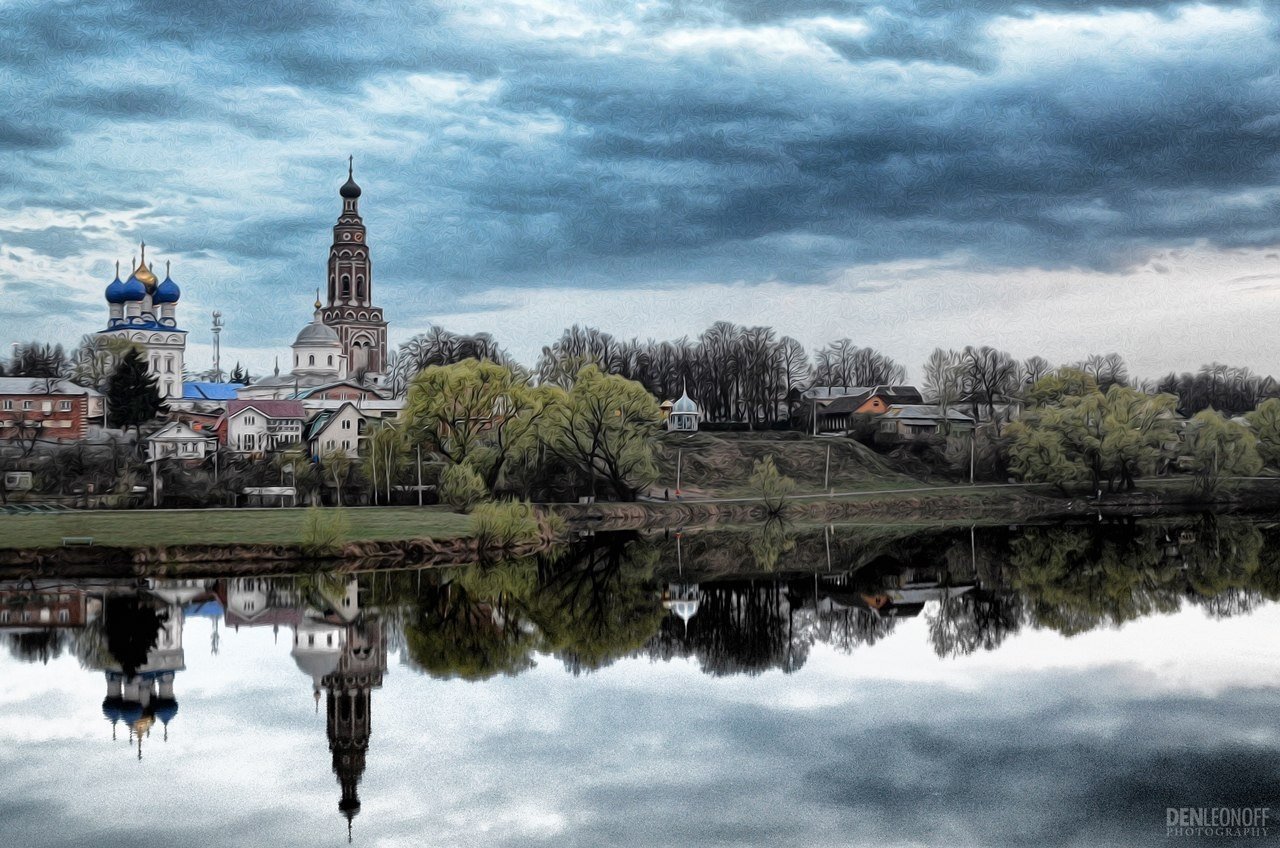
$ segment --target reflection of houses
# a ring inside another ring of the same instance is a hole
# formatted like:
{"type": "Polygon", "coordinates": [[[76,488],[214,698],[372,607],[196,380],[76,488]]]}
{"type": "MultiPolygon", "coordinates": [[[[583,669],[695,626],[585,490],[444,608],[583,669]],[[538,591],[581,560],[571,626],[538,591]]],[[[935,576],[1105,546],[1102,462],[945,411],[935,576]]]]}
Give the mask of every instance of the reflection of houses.
{"type": "Polygon", "coordinates": [[[229,627],[285,626],[296,627],[302,617],[299,598],[291,583],[269,578],[252,577],[229,579],[221,582],[219,591],[224,609],[225,622],[229,627]]]}
{"type": "Polygon", "coordinates": [[[905,567],[892,573],[884,575],[872,585],[867,585],[850,574],[826,575],[818,581],[818,599],[828,609],[851,609],[858,608],[872,611],[879,615],[906,618],[918,616],[927,603],[960,596],[972,590],[974,583],[952,583],[944,570],[928,567],[905,567]]]}
{"type": "Polygon", "coordinates": [[[19,583],[0,583],[0,633],[19,633],[52,628],[82,628],[101,612],[101,600],[77,587],[53,583],[44,584],[23,581],[19,583]]]}

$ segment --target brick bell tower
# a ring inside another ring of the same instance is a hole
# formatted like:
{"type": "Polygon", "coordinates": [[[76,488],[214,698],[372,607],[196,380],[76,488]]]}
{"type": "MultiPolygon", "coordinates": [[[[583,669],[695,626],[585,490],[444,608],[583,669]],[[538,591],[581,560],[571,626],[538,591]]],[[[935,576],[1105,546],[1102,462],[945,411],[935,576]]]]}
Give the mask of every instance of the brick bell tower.
{"type": "Polygon", "coordinates": [[[348,372],[354,379],[364,374],[369,382],[380,384],[385,379],[387,360],[387,325],[381,309],[372,304],[372,271],[365,227],[358,210],[358,202],[362,191],[353,178],[353,158],[349,156],[349,173],[347,182],[339,189],[343,204],[342,212],[334,228],[334,236],[328,259],[328,303],[322,314],[323,323],[337,331],[348,363],[348,372]]]}

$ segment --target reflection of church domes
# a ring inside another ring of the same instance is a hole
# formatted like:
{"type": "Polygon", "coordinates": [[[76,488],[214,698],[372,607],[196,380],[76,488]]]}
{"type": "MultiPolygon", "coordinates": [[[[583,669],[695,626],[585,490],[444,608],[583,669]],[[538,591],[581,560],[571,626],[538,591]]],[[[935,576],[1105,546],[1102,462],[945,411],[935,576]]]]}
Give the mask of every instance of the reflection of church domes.
{"type": "Polygon", "coordinates": [[[697,613],[700,605],[700,593],[698,583],[688,584],[670,583],[664,593],[662,604],[665,609],[674,613],[686,623],[697,613]]]}
{"type": "Polygon", "coordinates": [[[330,624],[304,617],[295,630],[291,654],[299,670],[311,678],[315,689],[320,689],[323,678],[338,670],[345,641],[343,629],[330,624]]]}

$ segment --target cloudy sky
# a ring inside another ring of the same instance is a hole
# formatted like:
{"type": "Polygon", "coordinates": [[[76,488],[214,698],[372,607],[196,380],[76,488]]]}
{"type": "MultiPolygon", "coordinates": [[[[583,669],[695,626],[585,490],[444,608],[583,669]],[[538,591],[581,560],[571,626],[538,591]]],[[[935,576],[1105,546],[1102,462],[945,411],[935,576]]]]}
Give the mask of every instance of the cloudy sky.
{"type": "Polygon", "coordinates": [[[354,153],[375,264],[374,287],[398,342],[436,322],[456,331],[488,330],[526,362],[568,323],[587,322],[624,337],[692,336],[716,319],[769,324],[812,345],[843,336],[880,347],[915,369],[933,346],[988,343],[1061,361],[1117,349],[1142,376],[1220,358],[1280,374],[1280,344],[1271,330],[1280,309],[1280,76],[1279,9],[1267,3],[879,0],[498,0],[396,4],[334,0],[39,2],[0,0],[0,174],[0,341],[39,337],[70,342],[105,323],[102,288],[145,238],[155,261],[171,260],[185,294],[179,315],[192,332],[190,367],[208,368],[208,311],[223,310],[229,354],[264,368],[307,319],[324,267],[347,156],[354,153]]]}

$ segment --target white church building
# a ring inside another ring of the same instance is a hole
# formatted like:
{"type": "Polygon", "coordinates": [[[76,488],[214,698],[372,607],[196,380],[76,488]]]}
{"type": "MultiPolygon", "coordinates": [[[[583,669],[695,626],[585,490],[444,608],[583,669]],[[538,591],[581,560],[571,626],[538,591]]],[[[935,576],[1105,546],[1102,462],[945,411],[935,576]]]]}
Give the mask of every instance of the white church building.
{"type": "Polygon", "coordinates": [[[166,262],[166,278],[160,282],[146,261],[145,242],[142,246],[142,259],[126,281],[121,282],[118,265],[115,279],[106,287],[105,296],[109,309],[108,326],[97,333],[100,337],[124,338],[141,348],[150,373],[156,378],[158,391],[162,398],[182,398],[184,359],[187,331],[178,327],[176,311],[181,295],[180,287],[172,280],[166,262]]]}

